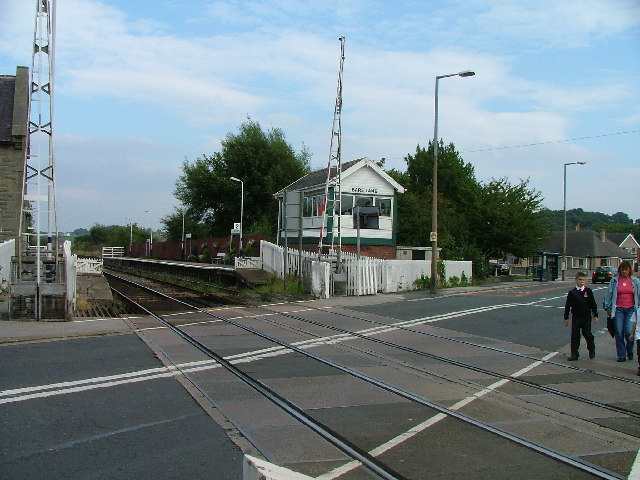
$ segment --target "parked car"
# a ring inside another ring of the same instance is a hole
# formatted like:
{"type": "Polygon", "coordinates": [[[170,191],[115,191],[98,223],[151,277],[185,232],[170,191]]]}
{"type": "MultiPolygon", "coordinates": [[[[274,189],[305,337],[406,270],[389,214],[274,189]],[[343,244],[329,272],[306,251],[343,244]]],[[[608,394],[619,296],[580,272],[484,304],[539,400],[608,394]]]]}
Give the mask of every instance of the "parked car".
{"type": "Polygon", "coordinates": [[[596,284],[597,282],[605,283],[609,282],[613,276],[617,275],[617,268],[610,266],[603,266],[597,267],[592,271],[592,283],[596,284]]]}
{"type": "Polygon", "coordinates": [[[498,264],[492,264],[491,267],[491,275],[496,276],[505,275],[509,275],[510,273],[510,269],[508,264],[500,263],[498,264]]]}

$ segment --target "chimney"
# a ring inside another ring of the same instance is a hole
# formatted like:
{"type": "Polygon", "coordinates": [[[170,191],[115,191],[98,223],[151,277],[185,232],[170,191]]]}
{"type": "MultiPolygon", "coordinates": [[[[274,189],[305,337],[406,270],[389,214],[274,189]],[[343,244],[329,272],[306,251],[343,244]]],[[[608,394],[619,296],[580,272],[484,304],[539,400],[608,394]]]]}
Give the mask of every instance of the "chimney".
{"type": "Polygon", "coordinates": [[[606,241],[606,232],[604,229],[601,233],[601,239],[604,244],[606,241]]]}

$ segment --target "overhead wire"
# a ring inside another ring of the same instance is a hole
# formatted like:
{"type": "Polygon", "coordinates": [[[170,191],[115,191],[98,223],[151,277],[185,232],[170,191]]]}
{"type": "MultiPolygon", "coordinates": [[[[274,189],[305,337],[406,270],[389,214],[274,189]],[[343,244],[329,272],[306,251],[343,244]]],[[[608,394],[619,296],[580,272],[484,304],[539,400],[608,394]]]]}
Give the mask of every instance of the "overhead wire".
{"type": "Polygon", "coordinates": [[[568,139],[556,140],[552,141],[540,142],[518,145],[495,147],[485,149],[471,150],[460,152],[461,153],[474,153],[506,149],[515,148],[519,148],[542,145],[558,143],[564,143],[574,141],[592,139],[605,137],[619,135],[634,133],[640,132],[640,130],[632,130],[630,131],[617,132],[611,133],[591,136],[579,137],[568,139]]]}
{"type": "MultiPolygon", "coordinates": [[[[566,139],[548,141],[517,145],[494,147],[483,149],[461,151],[459,154],[476,153],[499,150],[520,148],[544,145],[558,143],[563,143],[575,141],[592,139],[628,134],[639,133],[640,129],[636,130],[608,133],[604,134],[566,139]]],[[[383,157],[387,160],[402,160],[406,157],[383,157]]]]}

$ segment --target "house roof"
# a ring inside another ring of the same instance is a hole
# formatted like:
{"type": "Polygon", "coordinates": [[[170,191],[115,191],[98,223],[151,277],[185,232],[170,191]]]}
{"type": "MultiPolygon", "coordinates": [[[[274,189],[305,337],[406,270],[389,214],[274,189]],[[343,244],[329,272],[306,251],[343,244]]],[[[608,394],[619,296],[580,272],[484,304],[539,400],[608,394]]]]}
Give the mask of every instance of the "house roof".
{"type": "Polygon", "coordinates": [[[632,233],[626,233],[610,232],[606,233],[606,237],[610,239],[619,246],[623,244],[629,238],[635,243],[636,247],[640,247],[640,245],[637,241],[632,233]]]}
{"type": "MultiPolygon", "coordinates": [[[[342,163],[342,172],[341,177],[343,180],[356,172],[362,168],[371,168],[389,183],[400,193],[404,193],[404,188],[399,184],[374,162],[366,157],[342,163]]],[[[299,179],[274,194],[278,197],[283,195],[284,191],[299,190],[303,191],[314,190],[325,186],[327,178],[327,168],[314,171],[299,179]]],[[[331,185],[335,185],[337,180],[337,166],[331,166],[329,180],[331,185]]]]}
{"type": "MultiPolygon", "coordinates": [[[[604,242],[601,234],[592,230],[572,230],[566,232],[567,252],[568,256],[588,258],[586,257],[608,258],[612,257],[619,258],[628,258],[630,253],[608,238],[611,235],[605,235],[604,242]]],[[[544,246],[544,251],[562,252],[563,248],[563,231],[553,231],[550,238],[544,246]]]]}

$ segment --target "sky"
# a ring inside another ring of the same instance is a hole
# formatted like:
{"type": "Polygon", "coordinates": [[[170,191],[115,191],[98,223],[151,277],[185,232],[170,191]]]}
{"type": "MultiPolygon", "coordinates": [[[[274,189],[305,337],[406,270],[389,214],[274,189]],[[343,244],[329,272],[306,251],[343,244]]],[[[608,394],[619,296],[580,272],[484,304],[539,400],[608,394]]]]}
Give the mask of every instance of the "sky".
{"type": "MultiPolygon", "coordinates": [[[[221,140],[250,117],[265,129],[280,128],[295,150],[309,149],[312,169],[327,167],[340,60],[340,36],[345,36],[342,125],[342,162],[359,158],[386,159],[385,169],[406,170],[405,156],[433,139],[435,77],[472,69],[474,77],[452,77],[439,80],[438,137],[456,146],[464,161],[473,165],[478,182],[505,177],[514,185],[525,179],[543,197],[543,207],[562,211],[566,169],[566,207],[612,214],[621,211],[640,219],[640,0],[352,0],[348,1],[276,0],[55,0],[56,6],[54,109],[55,179],[58,231],[63,232],[92,226],[135,223],[144,228],[160,229],[160,219],[181,207],[173,193],[184,162],[221,151],[221,140]]],[[[30,67],[37,0],[0,0],[0,75],[15,75],[17,65],[30,67]]]]}

